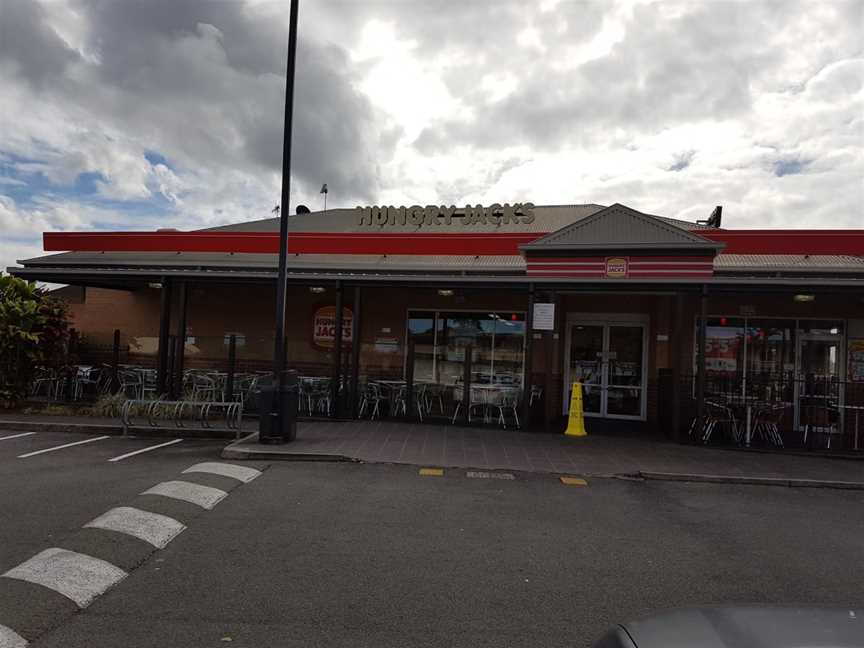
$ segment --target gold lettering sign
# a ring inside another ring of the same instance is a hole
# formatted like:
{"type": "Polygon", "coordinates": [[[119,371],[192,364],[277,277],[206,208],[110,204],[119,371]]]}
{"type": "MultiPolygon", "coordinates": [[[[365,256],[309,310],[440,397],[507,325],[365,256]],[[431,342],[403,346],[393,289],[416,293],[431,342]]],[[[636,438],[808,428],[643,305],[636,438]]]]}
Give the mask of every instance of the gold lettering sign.
{"type": "Polygon", "coordinates": [[[605,273],[607,278],[626,278],[628,275],[628,259],[625,257],[610,257],[606,259],[606,271],[605,273]]]}
{"type": "Polygon", "coordinates": [[[504,224],[531,224],[535,219],[533,203],[500,204],[496,203],[486,207],[479,205],[468,205],[464,207],[427,205],[427,206],[414,205],[409,207],[380,206],[356,207],[357,225],[379,228],[387,228],[409,226],[419,228],[448,228],[464,226],[479,226],[492,229],[504,224]]]}

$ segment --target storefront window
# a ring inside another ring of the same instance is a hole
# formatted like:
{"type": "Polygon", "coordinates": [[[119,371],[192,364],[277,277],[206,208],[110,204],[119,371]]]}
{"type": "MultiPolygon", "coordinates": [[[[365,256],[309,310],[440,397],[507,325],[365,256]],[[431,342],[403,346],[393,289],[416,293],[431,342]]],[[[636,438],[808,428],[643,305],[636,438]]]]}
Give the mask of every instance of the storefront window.
{"type": "Polygon", "coordinates": [[[730,379],[743,372],[744,362],[744,342],[745,332],[743,319],[721,317],[708,319],[706,331],[706,374],[712,377],[730,379]]]}
{"type": "Polygon", "coordinates": [[[794,320],[754,319],[748,319],[746,323],[746,369],[748,377],[754,378],[765,377],[779,377],[788,376],[794,373],[794,340],[795,324],[794,320]]]}
{"type": "Polygon", "coordinates": [[[414,380],[427,380],[434,383],[451,385],[462,381],[465,369],[464,365],[466,349],[471,346],[472,384],[494,384],[521,385],[524,367],[525,319],[522,313],[509,313],[453,311],[437,312],[411,311],[408,318],[409,337],[415,343],[414,360],[414,380]]]}

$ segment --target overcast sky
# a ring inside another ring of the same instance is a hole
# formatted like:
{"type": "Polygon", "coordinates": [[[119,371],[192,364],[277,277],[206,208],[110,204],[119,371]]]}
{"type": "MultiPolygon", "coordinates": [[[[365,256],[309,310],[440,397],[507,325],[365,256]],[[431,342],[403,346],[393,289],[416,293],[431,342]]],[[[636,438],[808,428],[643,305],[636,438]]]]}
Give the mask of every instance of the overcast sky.
{"type": "MultiPolygon", "coordinates": [[[[730,227],[864,227],[864,1],[621,1],[301,0],[291,210],[299,203],[321,208],[320,185],[329,184],[328,206],[525,202],[548,204],[620,202],[646,212],[694,220],[706,217],[716,203],[724,205],[724,224],[730,227]]],[[[288,0],[0,0],[0,268],[41,252],[42,230],[194,228],[266,217],[279,200],[288,0]]]]}

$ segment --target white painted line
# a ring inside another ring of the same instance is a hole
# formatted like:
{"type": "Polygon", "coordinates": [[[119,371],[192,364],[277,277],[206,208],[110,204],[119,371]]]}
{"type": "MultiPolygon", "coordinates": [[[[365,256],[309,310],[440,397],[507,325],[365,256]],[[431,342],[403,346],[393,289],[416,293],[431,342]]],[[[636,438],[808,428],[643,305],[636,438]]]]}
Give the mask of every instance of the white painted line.
{"type": "Polygon", "coordinates": [[[110,530],[130,535],[145,541],[159,549],[163,548],[175,537],[186,528],[182,523],[171,517],[130,507],[117,507],[109,511],[84,525],[85,528],[96,528],[110,530]]]}
{"type": "Polygon", "coordinates": [[[160,483],[142,493],[142,495],[153,494],[186,501],[197,505],[205,509],[211,509],[218,503],[227,496],[227,492],[220,489],[184,481],[174,480],[160,483]]]}
{"type": "Polygon", "coordinates": [[[110,438],[110,436],[106,435],[84,440],[52,447],[28,453],[20,455],[17,458],[26,458],[62,449],[70,447],[94,442],[110,438]]]}
{"type": "Polygon", "coordinates": [[[184,439],[177,439],[152,446],[150,446],[115,457],[108,460],[110,462],[117,462],[129,457],[144,453],[149,451],[168,446],[181,442],[184,439]]]}
{"type": "Polygon", "coordinates": [[[249,467],[232,464],[213,462],[204,462],[192,466],[183,471],[183,473],[199,472],[215,474],[236,479],[244,483],[250,482],[254,479],[261,475],[261,471],[249,467]]]}
{"type": "Polygon", "coordinates": [[[27,646],[28,642],[14,631],[6,626],[0,624],[0,648],[23,648],[27,646]]]}
{"type": "Polygon", "coordinates": [[[126,572],[110,563],[91,556],[59,548],[51,548],[43,551],[4,574],[3,577],[11,578],[35,583],[56,591],[75,602],[79,607],[84,608],[100,595],[127,576],[126,572]]]}
{"type": "MultiPolygon", "coordinates": [[[[26,433],[21,433],[0,437],[0,441],[5,440],[12,439],[29,436],[37,434],[34,432],[24,432],[26,433]]],[[[2,644],[0,644],[0,648],[2,648],[2,644]]]]}

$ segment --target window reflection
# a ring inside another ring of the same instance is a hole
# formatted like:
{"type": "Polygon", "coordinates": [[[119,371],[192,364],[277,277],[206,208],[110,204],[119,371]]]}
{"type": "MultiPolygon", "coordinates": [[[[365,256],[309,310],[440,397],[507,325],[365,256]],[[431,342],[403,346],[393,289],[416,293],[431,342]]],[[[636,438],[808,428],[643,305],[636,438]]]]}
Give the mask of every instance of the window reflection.
{"type": "Polygon", "coordinates": [[[448,311],[437,312],[425,311],[409,311],[408,330],[410,339],[415,343],[414,378],[418,381],[427,381],[440,384],[455,384],[463,380],[466,349],[470,346],[472,350],[472,384],[496,384],[521,386],[524,369],[525,317],[523,313],[448,311]]]}

